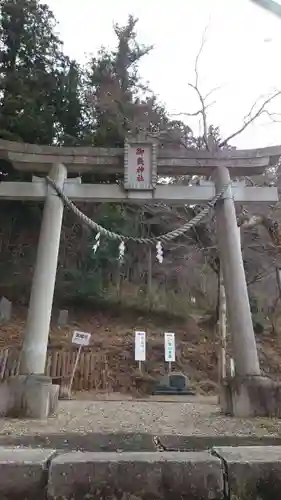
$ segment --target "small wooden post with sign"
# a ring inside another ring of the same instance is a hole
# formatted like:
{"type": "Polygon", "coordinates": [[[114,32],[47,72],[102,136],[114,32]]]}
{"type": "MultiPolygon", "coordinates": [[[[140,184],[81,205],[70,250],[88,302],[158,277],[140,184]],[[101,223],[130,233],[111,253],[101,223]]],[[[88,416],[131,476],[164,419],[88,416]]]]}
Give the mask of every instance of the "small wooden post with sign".
{"type": "Polygon", "coordinates": [[[139,369],[140,373],[142,373],[142,364],[146,359],[146,332],[142,331],[135,331],[135,361],[138,361],[139,369]]]}
{"type": "Polygon", "coordinates": [[[72,371],[70,379],[69,388],[69,397],[71,396],[71,392],[74,379],[80,357],[81,351],[83,346],[85,346],[89,345],[91,334],[86,332],[74,331],[72,339],[72,344],[80,346],[78,348],[78,349],[74,365],[72,371]]]}
{"type": "Polygon", "coordinates": [[[175,335],[174,333],[166,332],[164,335],[165,356],[165,361],[168,362],[168,370],[169,374],[171,373],[172,369],[172,362],[175,362],[175,335]]]}

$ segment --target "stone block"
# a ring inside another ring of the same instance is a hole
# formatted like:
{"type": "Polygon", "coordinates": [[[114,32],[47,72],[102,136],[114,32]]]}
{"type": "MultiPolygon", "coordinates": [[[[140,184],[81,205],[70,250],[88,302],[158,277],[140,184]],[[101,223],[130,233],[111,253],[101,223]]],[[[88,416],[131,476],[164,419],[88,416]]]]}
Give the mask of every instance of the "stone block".
{"type": "Polygon", "coordinates": [[[255,500],[259,499],[264,500],[280,500],[281,496],[281,446],[245,446],[241,447],[226,447],[214,448],[214,453],[222,459],[227,473],[226,477],[228,485],[227,497],[231,500],[255,500]]]}
{"type": "Polygon", "coordinates": [[[49,415],[51,416],[55,414],[57,412],[59,400],[59,394],[60,386],[57,384],[52,384],[50,387],[50,396],[49,394],[50,400],[50,408],[49,415]]]}
{"type": "Polygon", "coordinates": [[[3,296],[0,301],[0,322],[7,322],[11,320],[12,312],[12,303],[7,299],[3,296]]]}
{"type": "Polygon", "coordinates": [[[4,417],[8,414],[11,409],[12,408],[14,399],[9,387],[8,383],[5,381],[0,383],[0,417],[4,417]]]}
{"type": "Polygon", "coordinates": [[[52,385],[48,379],[45,381],[39,380],[35,377],[28,377],[25,386],[23,393],[22,406],[24,413],[25,418],[36,419],[46,419],[50,414],[50,393],[52,385]]]}
{"type": "Polygon", "coordinates": [[[44,497],[44,492],[46,488],[48,464],[55,451],[50,449],[9,448],[0,447],[0,498],[15,499],[32,499],[37,500],[44,497]]]}
{"type": "Polygon", "coordinates": [[[221,400],[221,407],[223,412],[235,416],[243,418],[250,417],[275,417],[279,418],[281,415],[281,384],[266,377],[259,376],[251,377],[242,377],[237,376],[225,380],[222,387],[224,397],[221,400]]]}
{"type": "Polygon", "coordinates": [[[64,327],[68,325],[68,310],[61,310],[59,311],[58,322],[58,326],[60,327],[64,327]]]}
{"type": "Polygon", "coordinates": [[[25,388],[25,385],[27,377],[26,375],[19,375],[17,376],[12,376],[7,379],[7,385],[10,397],[10,405],[6,416],[10,417],[14,417],[18,416],[19,417],[23,416],[23,410],[22,406],[23,392],[25,388]]]}
{"type": "Polygon", "coordinates": [[[171,453],[170,459],[164,461],[162,469],[162,489],[164,498],[182,499],[182,498],[198,500],[213,499],[220,500],[223,496],[223,478],[221,466],[221,462],[217,460],[213,463],[210,453],[205,450],[200,452],[177,452],[171,453]]]}
{"type": "Polygon", "coordinates": [[[153,393],[157,395],[163,394],[178,395],[195,395],[195,393],[190,386],[190,382],[188,378],[184,373],[180,372],[173,372],[166,374],[160,378],[159,382],[156,385],[153,393]]]}
{"type": "Polygon", "coordinates": [[[55,411],[57,403],[56,398],[58,394],[58,388],[53,388],[51,379],[46,376],[33,374],[35,375],[22,375],[11,377],[7,380],[7,384],[8,388],[10,405],[6,416],[17,418],[42,419],[46,419],[55,411]]]}
{"type": "Polygon", "coordinates": [[[74,452],[55,457],[52,461],[50,466],[48,488],[48,494],[50,498],[78,499],[85,498],[89,495],[100,499],[121,497],[125,494],[143,498],[152,498],[195,499],[206,500],[222,498],[223,486],[221,461],[207,452],[141,452],[126,452],[122,453],[108,452],[90,453],[74,452]]]}
{"type": "Polygon", "coordinates": [[[228,380],[223,380],[221,383],[219,390],[219,403],[222,413],[226,415],[233,415],[232,396],[231,388],[231,384],[228,383],[228,380]]]}

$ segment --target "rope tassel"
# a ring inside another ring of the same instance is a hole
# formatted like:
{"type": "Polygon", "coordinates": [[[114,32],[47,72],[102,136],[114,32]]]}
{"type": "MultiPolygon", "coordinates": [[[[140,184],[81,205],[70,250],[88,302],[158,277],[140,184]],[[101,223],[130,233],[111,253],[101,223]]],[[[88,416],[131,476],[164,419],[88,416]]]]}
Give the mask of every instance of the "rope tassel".
{"type": "Polygon", "coordinates": [[[156,258],[161,265],[163,262],[163,249],[162,245],[160,241],[158,241],[156,245],[156,258]]]}
{"type": "Polygon", "coordinates": [[[119,246],[119,255],[118,260],[122,262],[124,259],[125,248],[125,244],[122,240],[119,246]]]}
{"type": "Polygon", "coordinates": [[[95,254],[97,250],[100,245],[100,232],[98,232],[95,237],[95,242],[92,248],[94,252],[95,254]]]}

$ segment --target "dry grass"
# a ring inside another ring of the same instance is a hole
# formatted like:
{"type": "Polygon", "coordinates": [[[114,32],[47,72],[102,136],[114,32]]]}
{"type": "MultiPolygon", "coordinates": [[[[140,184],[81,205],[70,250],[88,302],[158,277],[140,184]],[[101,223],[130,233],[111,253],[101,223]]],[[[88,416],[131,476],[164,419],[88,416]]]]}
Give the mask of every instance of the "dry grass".
{"type": "MultiPolygon", "coordinates": [[[[188,375],[196,391],[201,394],[213,394],[217,392],[218,368],[218,354],[219,346],[214,332],[198,323],[198,319],[192,317],[182,320],[150,314],[151,315],[138,314],[126,311],[113,313],[84,311],[77,307],[72,309],[69,327],[60,329],[53,324],[50,334],[50,346],[57,346],[61,349],[70,349],[72,333],[75,329],[91,332],[91,349],[95,351],[95,360],[91,376],[94,382],[89,388],[138,396],[147,392],[155,379],[165,372],[163,332],[168,331],[176,332],[177,360],[173,368],[182,371],[188,375]],[[145,329],[147,333],[147,360],[144,366],[144,374],[140,376],[137,365],[134,360],[134,342],[133,333],[134,329],[145,329]]],[[[281,362],[281,341],[267,334],[258,338],[259,349],[261,364],[264,371],[275,378],[279,378],[281,362]]],[[[14,317],[8,325],[0,325],[0,348],[21,345],[26,313],[25,307],[14,310],[14,317]]],[[[78,368],[74,388],[78,389],[82,387],[81,379],[82,375],[78,368]]]]}

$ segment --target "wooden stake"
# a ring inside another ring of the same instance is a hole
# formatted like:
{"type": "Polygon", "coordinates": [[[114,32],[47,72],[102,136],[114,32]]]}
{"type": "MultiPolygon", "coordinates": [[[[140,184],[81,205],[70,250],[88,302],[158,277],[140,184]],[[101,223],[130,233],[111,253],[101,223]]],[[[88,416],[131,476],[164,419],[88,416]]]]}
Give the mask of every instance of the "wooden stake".
{"type": "Polygon", "coordinates": [[[2,360],[1,359],[2,363],[1,368],[0,379],[3,380],[4,378],[6,367],[8,359],[9,353],[9,348],[5,349],[2,360]]]}
{"type": "Polygon", "coordinates": [[[78,364],[80,357],[82,346],[83,345],[79,345],[78,352],[77,350],[77,355],[75,361],[71,375],[69,386],[69,398],[71,395],[72,387],[74,379],[74,378],[78,364]]]}

